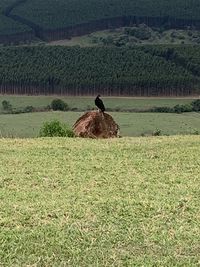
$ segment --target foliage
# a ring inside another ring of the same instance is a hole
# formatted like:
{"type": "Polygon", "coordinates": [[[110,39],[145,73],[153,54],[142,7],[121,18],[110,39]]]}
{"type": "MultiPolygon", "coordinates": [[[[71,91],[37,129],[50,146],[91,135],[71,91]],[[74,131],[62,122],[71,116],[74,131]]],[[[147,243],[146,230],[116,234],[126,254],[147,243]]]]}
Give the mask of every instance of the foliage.
{"type": "MultiPolygon", "coordinates": [[[[48,36],[50,38],[57,39],[60,37],[68,37],[67,31],[77,33],[76,29],[72,28],[78,26],[78,32],[87,33],[89,29],[99,29],[101,22],[99,21],[103,20],[102,25],[109,25],[113,26],[113,20],[115,21],[114,26],[119,24],[124,25],[145,23],[151,25],[158,26],[167,29],[173,26],[177,28],[185,26],[193,27],[198,24],[200,17],[200,8],[198,0],[189,0],[185,1],[179,0],[154,0],[153,3],[149,0],[125,0],[122,2],[119,0],[89,0],[85,1],[77,0],[61,0],[57,1],[53,0],[25,0],[2,0],[0,5],[0,43],[4,38],[1,39],[1,35],[13,35],[13,39],[15,43],[19,41],[34,39],[34,34],[38,37],[44,39],[48,36]]],[[[142,28],[135,31],[135,35],[143,39],[149,39],[151,33],[142,28]]],[[[123,45],[120,40],[117,45],[123,45]]],[[[11,40],[7,36],[8,41],[11,40]]]]}
{"type": "Polygon", "coordinates": [[[51,108],[55,111],[59,110],[60,111],[66,111],[68,110],[68,106],[67,103],[66,103],[61,99],[55,99],[53,100],[52,100],[51,104],[51,108]]]}
{"type": "MultiPolygon", "coordinates": [[[[64,47],[35,47],[23,47],[1,48],[0,53],[1,66],[0,67],[0,92],[14,93],[37,94],[43,94],[92,95],[99,93],[106,95],[119,95],[150,96],[166,95],[170,96],[177,95],[183,96],[197,94],[200,87],[200,76],[192,70],[191,63],[194,57],[199,56],[199,51],[194,47],[174,48],[171,52],[170,47],[158,47],[146,46],[129,48],[103,47],[95,47],[82,48],[74,47],[70,48],[64,47]],[[176,65],[169,55],[167,60],[165,57],[166,53],[171,55],[173,51],[173,55],[176,54],[188,61],[188,65],[183,64],[181,60],[176,65]],[[188,55],[192,56],[190,62],[188,60],[188,55]]],[[[199,69],[200,62],[194,67],[199,69]]]]}
{"type": "Polygon", "coordinates": [[[192,105],[188,104],[189,105],[176,105],[174,108],[174,112],[176,113],[191,112],[193,111],[192,105]]]}
{"type": "Polygon", "coordinates": [[[151,36],[151,31],[146,25],[142,24],[141,26],[140,24],[140,27],[131,28],[127,28],[125,29],[125,33],[131,36],[133,36],[141,40],[148,40],[151,36]]]}
{"type": "Polygon", "coordinates": [[[54,121],[46,122],[45,122],[40,130],[39,136],[42,137],[74,137],[74,135],[73,131],[68,128],[67,125],[64,124],[57,120],[52,120],[54,121]]]}
{"type": "Polygon", "coordinates": [[[34,107],[32,106],[26,106],[24,109],[25,114],[26,113],[33,112],[34,111],[34,107]]]}
{"type": "Polygon", "coordinates": [[[3,100],[2,103],[2,107],[4,111],[12,111],[12,106],[9,101],[5,100],[3,100]]]}
{"type": "Polygon", "coordinates": [[[155,129],[157,130],[153,131],[152,135],[155,136],[160,136],[161,134],[161,130],[159,129],[155,129]]]}
{"type": "Polygon", "coordinates": [[[173,113],[174,112],[174,108],[172,107],[155,107],[153,108],[152,108],[148,111],[152,112],[167,113],[173,113]]]}
{"type": "Polygon", "coordinates": [[[196,111],[200,111],[200,99],[196,99],[198,100],[194,100],[191,105],[192,105],[193,110],[196,111]]]}
{"type": "Polygon", "coordinates": [[[17,7],[12,13],[21,16],[46,29],[54,29],[63,28],[74,25],[86,23],[97,20],[113,18],[114,17],[134,16],[143,17],[153,17],[157,18],[157,24],[162,23],[166,28],[170,26],[168,19],[170,18],[190,20],[199,20],[200,8],[198,0],[189,0],[185,1],[179,0],[171,0],[167,1],[163,0],[156,0],[152,1],[148,0],[127,0],[122,1],[118,0],[87,0],[87,2],[79,0],[61,0],[57,1],[51,0],[34,0],[36,1],[28,0],[24,4],[17,7]]]}
{"type": "Polygon", "coordinates": [[[19,33],[30,32],[33,31],[25,25],[22,24],[18,22],[12,20],[12,19],[0,14],[0,44],[1,42],[1,35],[9,35],[7,36],[17,33],[15,32],[19,33]]]}

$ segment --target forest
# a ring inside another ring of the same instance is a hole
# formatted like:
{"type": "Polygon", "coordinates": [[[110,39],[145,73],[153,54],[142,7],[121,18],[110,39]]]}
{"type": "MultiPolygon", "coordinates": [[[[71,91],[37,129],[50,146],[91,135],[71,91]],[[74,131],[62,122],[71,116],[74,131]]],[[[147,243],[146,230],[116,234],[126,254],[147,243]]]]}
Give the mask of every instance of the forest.
{"type": "Polygon", "coordinates": [[[28,40],[33,40],[35,37],[34,31],[29,27],[25,24],[20,22],[21,21],[14,20],[10,17],[8,16],[7,12],[9,8],[10,7],[16,3],[16,0],[1,0],[0,5],[0,43],[8,43],[20,42],[24,42],[28,40]]]}
{"type": "Polygon", "coordinates": [[[81,48],[77,47],[45,46],[24,46],[20,47],[5,47],[0,49],[0,94],[42,94],[46,95],[50,94],[71,95],[93,95],[99,93],[104,95],[129,96],[188,96],[200,94],[200,52],[198,46],[138,46],[130,48],[104,47],[93,47],[81,48]]]}
{"type": "Polygon", "coordinates": [[[85,23],[101,19],[126,16],[149,17],[158,17],[163,18],[164,16],[166,21],[168,16],[175,19],[192,20],[200,20],[200,4],[198,0],[168,0],[170,1],[162,0],[133,0],[126,0],[122,1],[118,0],[90,0],[86,1],[76,0],[61,0],[57,1],[51,0],[26,0],[25,3],[20,5],[14,9],[12,13],[28,19],[41,26],[46,29],[59,28],[85,23]]]}
{"type": "Polygon", "coordinates": [[[200,4],[199,0],[168,0],[142,0],[126,0],[122,1],[118,0],[90,0],[86,1],[74,0],[61,0],[57,1],[51,0],[10,0],[4,1],[0,5],[0,42],[5,42],[5,38],[4,33],[12,30],[13,38],[7,35],[7,42],[16,41],[20,40],[19,36],[21,35],[21,39],[33,40],[35,37],[44,40],[52,40],[68,38],[85,34],[90,33],[94,31],[131,25],[136,24],[144,23],[149,26],[153,26],[169,28],[180,28],[191,27],[200,28],[200,4]]]}

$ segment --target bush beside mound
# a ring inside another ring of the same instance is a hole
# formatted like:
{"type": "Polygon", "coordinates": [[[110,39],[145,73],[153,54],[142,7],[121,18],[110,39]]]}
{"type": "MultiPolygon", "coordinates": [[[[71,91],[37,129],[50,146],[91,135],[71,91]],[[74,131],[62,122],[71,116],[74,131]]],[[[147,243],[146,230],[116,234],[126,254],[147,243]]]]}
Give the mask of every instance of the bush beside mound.
{"type": "Polygon", "coordinates": [[[39,133],[39,137],[74,137],[74,134],[72,130],[68,128],[68,126],[66,124],[62,123],[61,122],[57,120],[52,120],[54,121],[46,122],[45,122],[41,128],[39,133]]]}
{"type": "Polygon", "coordinates": [[[54,99],[53,101],[52,99],[51,106],[52,110],[57,111],[65,111],[69,110],[68,104],[63,101],[64,100],[58,99],[54,99]]]}
{"type": "Polygon", "coordinates": [[[12,111],[12,106],[9,101],[5,100],[3,100],[2,103],[2,107],[3,111],[7,111],[8,112],[12,111]]]}

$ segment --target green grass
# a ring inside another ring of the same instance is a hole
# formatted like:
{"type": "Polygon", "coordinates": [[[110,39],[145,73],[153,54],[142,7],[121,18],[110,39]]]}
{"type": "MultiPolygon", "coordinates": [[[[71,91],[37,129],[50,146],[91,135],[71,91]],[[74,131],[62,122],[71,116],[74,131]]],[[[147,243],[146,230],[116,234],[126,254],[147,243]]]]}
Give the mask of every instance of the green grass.
{"type": "Polygon", "coordinates": [[[199,213],[199,194],[200,138],[199,136],[178,136],[176,137],[126,138],[110,140],[72,139],[61,138],[31,139],[22,140],[18,139],[0,139],[0,146],[0,223],[1,227],[0,238],[0,266],[15,266],[103,266],[199,266],[199,246],[200,242],[199,213]]]}
{"type": "MultiPolygon", "coordinates": [[[[130,136],[151,135],[156,129],[160,129],[163,135],[186,134],[194,134],[197,130],[200,134],[200,113],[169,114],[159,113],[124,113],[117,112],[113,113],[110,113],[118,124],[119,124],[122,137],[123,136],[130,136]]],[[[68,124],[71,127],[75,122],[83,113],[79,112],[44,112],[40,113],[30,113],[14,115],[0,115],[0,137],[20,137],[22,138],[26,137],[37,137],[41,126],[46,121],[57,119],[68,124]]]]}
{"type": "MultiPolygon", "coordinates": [[[[92,108],[95,108],[94,101],[94,97],[71,97],[49,96],[20,96],[0,95],[0,107],[2,101],[5,100],[9,101],[14,108],[24,107],[32,105],[34,107],[44,107],[50,104],[52,100],[56,98],[60,98],[67,102],[67,104],[72,108],[74,107],[88,110],[88,106],[92,108]]],[[[123,109],[123,108],[128,109],[134,109],[132,108],[140,109],[144,109],[159,106],[163,106],[172,107],[178,104],[189,104],[194,100],[191,98],[141,98],[121,97],[123,98],[117,97],[102,97],[106,107],[113,108],[117,107],[123,109]]]]}

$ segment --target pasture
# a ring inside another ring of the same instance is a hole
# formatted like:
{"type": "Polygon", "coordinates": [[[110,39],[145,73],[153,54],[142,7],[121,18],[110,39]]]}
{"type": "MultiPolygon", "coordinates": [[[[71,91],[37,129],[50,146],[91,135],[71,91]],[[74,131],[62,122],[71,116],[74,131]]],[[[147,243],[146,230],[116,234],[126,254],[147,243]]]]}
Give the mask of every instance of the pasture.
{"type": "MultiPolygon", "coordinates": [[[[10,102],[14,108],[23,108],[27,106],[31,106],[39,108],[45,107],[50,104],[53,99],[58,98],[62,99],[68,104],[70,108],[75,108],[87,110],[89,108],[95,108],[94,101],[94,97],[83,97],[85,96],[78,97],[68,96],[64,97],[58,96],[28,96],[6,95],[0,95],[0,107],[2,100],[6,100],[10,102]]],[[[192,96],[191,98],[155,98],[151,97],[147,98],[123,97],[102,97],[106,107],[112,108],[129,109],[144,109],[163,106],[168,107],[172,107],[178,104],[189,104],[193,100],[192,96]]]]}
{"type": "MultiPolygon", "coordinates": [[[[196,134],[200,132],[200,113],[167,114],[169,113],[136,113],[114,112],[109,112],[120,126],[120,131],[122,136],[131,136],[152,135],[152,133],[158,129],[161,130],[161,135],[190,134],[196,134]]],[[[37,112],[35,113],[15,114],[4,115],[0,114],[0,137],[18,137],[22,138],[37,137],[39,132],[40,128],[44,122],[53,120],[54,119],[58,119],[58,120],[68,124],[71,128],[75,121],[84,113],[78,112],[37,112]]]]}
{"type": "Polygon", "coordinates": [[[0,260],[1,266],[123,266],[199,266],[200,229],[199,224],[199,194],[200,136],[178,136],[172,137],[127,138],[108,140],[91,140],[58,138],[30,139],[0,139],[0,175],[1,197],[0,208],[1,212],[0,221],[1,228],[0,237],[0,260]]]}
{"type": "MultiPolygon", "coordinates": [[[[146,113],[109,112],[120,126],[122,136],[131,136],[152,135],[153,132],[159,129],[163,135],[186,134],[192,134],[200,132],[200,113],[194,113],[173,114],[161,113],[146,113]]],[[[0,111],[0,137],[16,137],[22,138],[37,137],[41,126],[46,121],[57,119],[67,124],[71,127],[83,112],[40,112],[20,114],[1,114],[2,108],[0,111]]],[[[116,108],[120,110],[127,109],[145,110],[154,107],[162,106],[163,107],[172,107],[178,104],[188,104],[194,99],[180,98],[131,98],[103,97],[104,102],[106,107],[112,108],[116,108]]],[[[56,96],[16,96],[0,95],[0,103],[4,100],[9,101],[13,108],[24,108],[27,106],[32,106],[38,108],[43,108],[50,104],[52,100],[56,98],[56,96]]],[[[94,97],[60,97],[68,104],[70,108],[77,108],[83,110],[89,110],[95,108],[94,101],[94,97]]]]}

